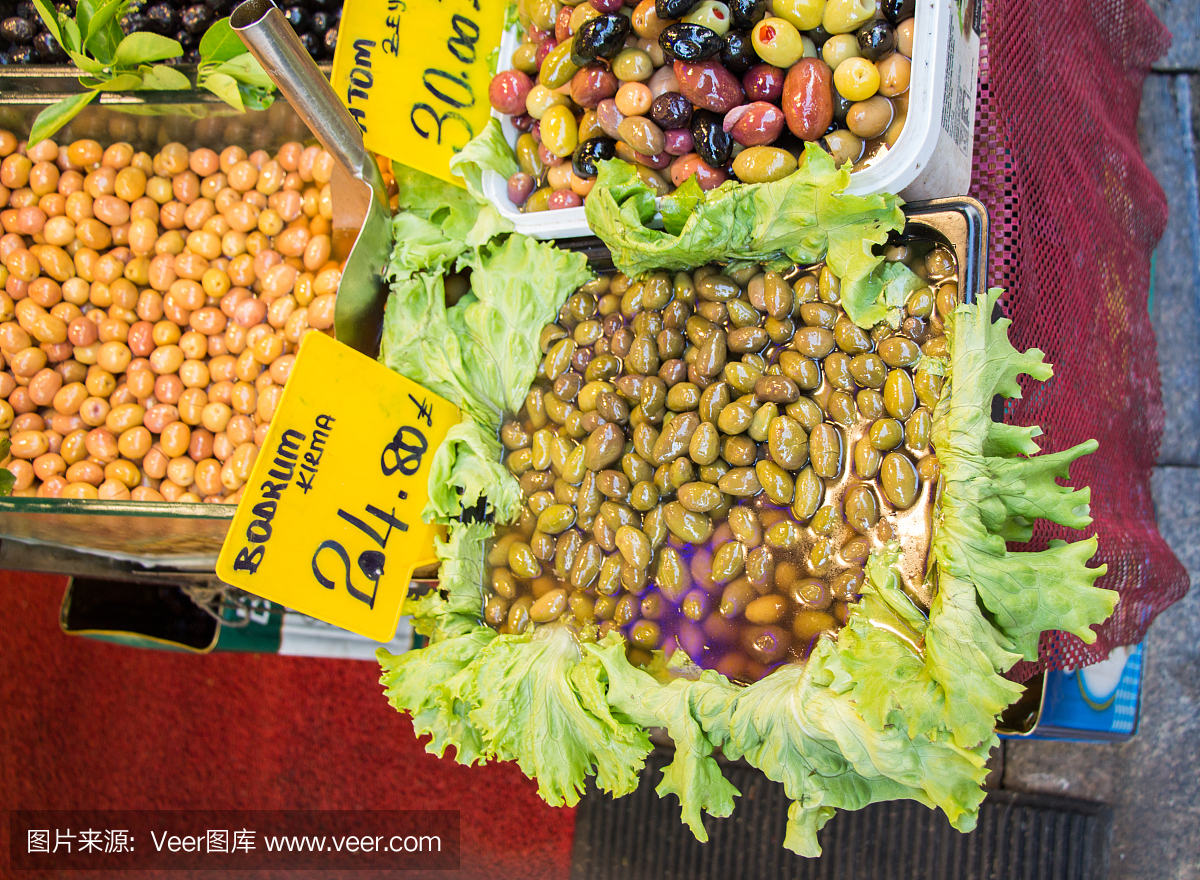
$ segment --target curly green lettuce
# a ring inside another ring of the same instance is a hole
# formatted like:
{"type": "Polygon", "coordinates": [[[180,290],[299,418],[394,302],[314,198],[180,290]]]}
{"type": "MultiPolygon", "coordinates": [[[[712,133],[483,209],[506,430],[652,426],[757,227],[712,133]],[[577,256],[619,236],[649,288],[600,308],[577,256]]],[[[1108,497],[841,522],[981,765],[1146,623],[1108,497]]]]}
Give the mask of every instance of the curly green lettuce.
{"type": "Polygon", "coordinates": [[[798,171],[777,181],[750,185],[728,182],[706,194],[690,182],[660,201],[664,230],[650,226],[656,211],[654,194],[629,164],[616,160],[598,162],[598,182],[584,205],[591,230],[608,244],[616,269],[635,277],[658,269],[688,269],[710,262],[752,262],[783,268],[825,260],[841,281],[841,303],[850,319],[868,328],[895,313],[900,286],[891,275],[881,275],[884,260],[873,251],[905,226],[900,199],[890,195],[857,196],[844,193],[851,179],[848,165],[838,168],[830,155],[813,144],[807,144],[798,171]]]}
{"type": "MultiPolygon", "coordinates": [[[[501,453],[494,434],[501,414],[516,409],[537,369],[536,334],[585,273],[567,263],[563,284],[538,294],[527,279],[558,280],[531,263],[552,258],[514,236],[482,246],[462,246],[452,265],[471,265],[473,294],[447,310],[436,278],[423,278],[420,288],[394,287],[383,360],[461,406],[466,417],[431,479],[430,517],[449,524],[449,539],[437,547],[442,564],[438,590],[405,603],[429,646],[397,657],[380,651],[386,696],[439,756],[453,745],[459,763],[514,759],[551,804],[573,804],[593,773],[599,786],[618,795],[633,790],[649,749],[648,727],[667,728],[677,748],[656,789],[679,800],[682,820],[703,840],[703,815],[729,816],[738,795],[713,755],[743,758],[783,785],[791,800],[785,846],[801,855],[819,855],[818,831],[838,809],[857,809],[876,801],[907,797],[943,811],[954,827],[968,831],[976,821],[996,717],[1022,690],[1002,676],[1021,657],[1035,658],[1039,634],[1052,628],[1071,632],[1088,642],[1115,605],[1116,594],[1093,585],[1106,569],[1087,567],[1096,549],[1095,538],[1033,552],[1011,552],[1007,542],[1026,540],[1037,517],[1079,529],[1089,527],[1088,490],[1063,487],[1071,461],[1095,448],[1091,442],[1051,455],[1037,455],[1037,429],[1000,425],[990,417],[993,395],[1019,396],[1021,373],[1043,381],[1052,373],[1039,351],[1017,352],[1007,340],[1007,322],[990,319],[998,291],[958,309],[947,320],[949,356],[936,366],[945,379],[934,417],[933,441],[942,470],[926,579],[935,599],[925,612],[902,589],[894,543],[871,554],[863,591],[838,635],[820,638],[806,663],[788,666],[745,688],[692,665],[680,650],[645,669],[630,665],[619,634],[590,643],[562,623],[519,636],[497,634],[480,621],[490,523],[459,523],[452,518],[484,497],[498,523],[512,518],[520,504],[513,478],[496,465],[501,453]],[[437,328],[438,344],[424,343],[413,324],[437,328]],[[510,363],[486,361],[508,351],[510,363]]],[[[610,229],[610,248],[648,266],[691,265],[711,258],[672,252],[668,234],[642,226],[648,206],[631,180],[610,203],[632,214],[610,229]]],[[[717,216],[739,214],[710,193],[702,200],[686,194],[668,209],[677,242],[717,216]]],[[[902,271],[871,268],[881,320],[914,283],[902,271]]],[[[863,252],[896,222],[869,213],[858,221],[863,252]]],[[[808,228],[815,239],[853,238],[855,227],[826,229],[818,223],[808,228]]],[[[822,203],[829,204],[840,179],[828,173],[822,203]]],[[[787,199],[811,198],[792,193],[775,213],[803,216],[787,199]]],[[[809,156],[810,175],[820,170],[821,158],[809,156]]],[[[443,261],[444,248],[426,251],[443,261]]]]}

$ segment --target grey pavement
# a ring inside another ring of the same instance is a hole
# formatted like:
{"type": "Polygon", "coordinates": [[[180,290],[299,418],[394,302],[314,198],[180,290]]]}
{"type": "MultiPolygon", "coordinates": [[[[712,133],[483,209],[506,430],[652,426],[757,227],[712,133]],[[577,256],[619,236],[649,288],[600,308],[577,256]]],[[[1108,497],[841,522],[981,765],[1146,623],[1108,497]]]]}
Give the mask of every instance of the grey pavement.
{"type": "Polygon", "coordinates": [[[1152,0],[1151,7],[1173,31],[1174,45],[1147,79],[1139,121],[1139,135],[1146,161],[1165,190],[1172,216],[1157,253],[1152,312],[1162,376],[1166,426],[1152,485],[1160,531],[1189,571],[1193,590],[1156,620],[1148,635],[1142,715],[1139,732],[1131,741],[1119,745],[1010,741],[1005,748],[1004,787],[1052,793],[1105,802],[1114,807],[1110,880],[1200,880],[1200,587],[1200,373],[1200,197],[1197,185],[1197,146],[1200,142],[1200,5],[1194,0],[1152,0]]]}

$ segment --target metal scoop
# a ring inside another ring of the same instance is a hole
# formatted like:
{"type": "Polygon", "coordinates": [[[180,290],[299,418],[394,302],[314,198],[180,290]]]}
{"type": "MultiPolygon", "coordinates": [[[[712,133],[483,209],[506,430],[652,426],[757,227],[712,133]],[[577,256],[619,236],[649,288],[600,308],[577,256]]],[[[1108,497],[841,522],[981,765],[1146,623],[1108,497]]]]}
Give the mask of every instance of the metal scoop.
{"type": "Polygon", "coordinates": [[[387,290],[382,274],[393,244],[387,193],[379,167],[364,146],[360,130],[279,9],[269,0],[246,0],[234,10],[230,23],[265,71],[336,163],[331,181],[335,250],[340,235],[357,236],[345,261],[335,309],[336,339],[371,357],[377,357],[387,290]]]}

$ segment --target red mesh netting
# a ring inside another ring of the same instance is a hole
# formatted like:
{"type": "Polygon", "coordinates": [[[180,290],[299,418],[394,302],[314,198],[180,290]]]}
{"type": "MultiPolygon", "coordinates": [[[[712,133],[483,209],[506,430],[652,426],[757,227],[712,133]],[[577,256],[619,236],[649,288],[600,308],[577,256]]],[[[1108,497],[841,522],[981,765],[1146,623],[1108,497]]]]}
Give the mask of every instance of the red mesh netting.
{"type": "MultiPolygon", "coordinates": [[[[1121,592],[1118,608],[1091,646],[1063,633],[1044,634],[1038,663],[1019,663],[1010,675],[1021,682],[1040,671],[1101,661],[1116,646],[1140,642],[1154,616],[1187,593],[1188,576],[1156,529],[1150,482],[1164,421],[1154,338],[1147,309],[1151,253],[1166,226],[1167,208],[1163,192],[1143,161],[1135,132],[1143,80],[1151,62],[1168,49],[1170,35],[1141,0],[1068,0],[1051,16],[1026,0],[991,0],[986,13],[977,108],[972,194],[988,205],[991,221],[990,284],[1007,288],[1002,307],[1013,320],[1012,341],[1019,348],[1040,347],[1056,372],[1046,384],[1025,382],[1026,397],[1006,405],[1006,421],[1043,426],[1042,448],[1052,453],[1094,437],[1101,449],[1072,466],[1072,483],[1092,487],[1091,508],[1100,545],[1095,564],[1106,563],[1109,571],[1097,584],[1121,592]]],[[[1052,538],[1078,539],[1078,532],[1040,522],[1027,549],[1042,549],[1052,538]]]]}

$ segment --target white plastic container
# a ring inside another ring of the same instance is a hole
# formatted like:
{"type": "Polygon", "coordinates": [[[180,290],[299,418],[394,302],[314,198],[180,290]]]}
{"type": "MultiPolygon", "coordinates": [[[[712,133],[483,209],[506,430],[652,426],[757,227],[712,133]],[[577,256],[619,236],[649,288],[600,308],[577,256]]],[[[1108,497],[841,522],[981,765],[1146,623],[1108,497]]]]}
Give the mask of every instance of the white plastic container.
{"type": "MultiPolygon", "coordinates": [[[[970,181],[979,50],[980,0],[917,0],[908,118],[894,148],[867,167],[853,174],[848,191],[855,194],[884,192],[899,193],[908,200],[965,195],[970,181]]],[[[517,231],[541,239],[578,237],[590,234],[583,207],[527,214],[520,211],[507,197],[506,181],[496,172],[484,172],[483,189],[502,214],[513,222],[517,231]]],[[[520,40],[515,28],[504,34],[498,53],[505,70],[520,40]]],[[[514,148],[519,133],[506,117],[493,109],[492,115],[500,120],[506,139],[514,148]]]]}

